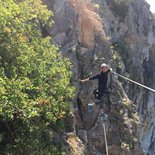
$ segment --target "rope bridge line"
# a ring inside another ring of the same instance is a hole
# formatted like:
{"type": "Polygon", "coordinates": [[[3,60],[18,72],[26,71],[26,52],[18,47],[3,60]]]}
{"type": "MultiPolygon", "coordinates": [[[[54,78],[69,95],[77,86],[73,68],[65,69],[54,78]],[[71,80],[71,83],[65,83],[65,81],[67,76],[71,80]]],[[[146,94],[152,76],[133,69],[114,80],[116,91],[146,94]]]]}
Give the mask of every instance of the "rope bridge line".
{"type": "Polygon", "coordinates": [[[117,73],[112,71],[112,73],[124,79],[129,81],[142,87],[146,89],[155,93],[155,89],[153,89],[140,83],[130,79],[117,73]]]}
{"type": "Polygon", "coordinates": [[[105,124],[103,122],[104,135],[105,141],[106,151],[106,155],[110,154],[108,152],[108,150],[107,140],[106,131],[105,124]]]}

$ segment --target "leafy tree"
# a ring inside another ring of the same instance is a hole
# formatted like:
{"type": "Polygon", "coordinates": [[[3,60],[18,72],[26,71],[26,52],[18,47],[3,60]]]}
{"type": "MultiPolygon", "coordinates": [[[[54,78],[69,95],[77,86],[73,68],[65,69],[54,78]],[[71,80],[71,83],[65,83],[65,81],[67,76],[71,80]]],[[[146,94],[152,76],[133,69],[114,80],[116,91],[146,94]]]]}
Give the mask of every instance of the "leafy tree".
{"type": "Polygon", "coordinates": [[[52,15],[52,12],[46,9],[46,6],[42,4],[40,0],[0,0],[0,74],[0,124],[3,125],[4,129],[0,131],[0,150],[2,146],[4,149],[0,151],[9,152],[10,150],[12,154],[46,154],[54,152],[55,150],[53,146],[48,144],[43,138],[44,132],[50,130],[51,124],[56,122],[59,119],[65,117],[69,110],[69,103],[73,95],[73,87],[71,87],[69,82],[71,75],[70,69],[71,65],[68,59],[62,57],[55,46],[51,45],[50,41],[50,37],[42,38],[41,27],[51,23],[49,19],[52,15]]]}

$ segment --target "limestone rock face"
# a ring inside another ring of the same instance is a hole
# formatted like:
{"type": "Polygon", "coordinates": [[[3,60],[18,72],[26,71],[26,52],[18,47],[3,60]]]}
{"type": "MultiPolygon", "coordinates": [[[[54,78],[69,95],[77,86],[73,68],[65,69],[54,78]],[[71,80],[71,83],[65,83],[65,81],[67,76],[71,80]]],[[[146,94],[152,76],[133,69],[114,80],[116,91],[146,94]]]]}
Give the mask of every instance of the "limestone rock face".
{"type": "MultiPolygon", "coordinates": [[[[52,36],[51,42],[59,47],[63,55],[71,60],[73,66],[72,70],[74,74],[71,81],[76,87],[78,92],[80,88],[78,80],[95,74],[99,72],[100,64],[104,62],[111,66],[113,70],[130,78],[146,85],[150,87],[155,88],[155,26],[155,22],[153,16],[149,10],[149,5],[143,0],[114,0],[42,0],[54,14],[53,20],[55,22],[52,28],[47,29],[48,33],[52,36]]],[[[111,113],[109,113],[109,117],[105,123],[107,136],[109,155],[139,155],[143,154],[154,155],[155,153],[155,104],[155,94],[131,83],[122,80],[114,76],[113,89],[111,95],[112,104],[111,109],[111,113]]],[[[70,128],[76,130],[76,134],[81,140],[84,146],[82,154],[102,155],[106,154],[103,125],[103,121],[98,119],[99,106],[93,107],[93,112],[88,114],[88,103],[95,102],[93,94],[93,90],[97,87],[97,81],[91,81],[82,85],[80,97],[82,100],[83,124],[78,114],[77,108],[73,107],[72,106],[76,120],[74,123],[75,127],[70,128]]],[[[76,106],[76,101],[72,104],[76,106]]]]}

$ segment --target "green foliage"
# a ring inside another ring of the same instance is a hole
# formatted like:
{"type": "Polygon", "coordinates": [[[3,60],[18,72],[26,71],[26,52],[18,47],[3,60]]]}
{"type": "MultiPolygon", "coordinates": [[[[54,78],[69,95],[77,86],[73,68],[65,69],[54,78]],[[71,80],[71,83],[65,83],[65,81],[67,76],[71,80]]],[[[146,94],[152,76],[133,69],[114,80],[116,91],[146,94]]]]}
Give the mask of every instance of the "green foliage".
{"type": "Polygon", "coordinates": [[[121,145],[121,149],[123,150],[130,151],[130,145],[128,143],[122,142],[121,145]]]}
{"type": "Polygon", "coordinates": [[[96,3],[94,3],[94,7],[97,9],[100,9],[100,4],[96,3]]]}
{"type": "Polygon", "coordinates": [[[130,64],[131,64],[130,54],[129,49],[124,41],[119,41],[114,43],[113,44],[112,46],[113,50],[113,57],[116,62],[117,66],[117,71],[120,73],[123,68],[123,65],[122,64],[126,65],[125,66],[126,71],[128,72],[130,64]]]}
{"type": "MultiPolygon", "coordinates": [[[[65,116],[69,110],[69,103],[73,95],[73,87],[71,87],[69,82],[71,75],[70,69],[71,65],[67,58],[62,58],[61,53],[57,53],[57,49],[50,43],[50,37],[42,38],[39,25],[44,25],[51,24],[48,19],[52,16],[52,12],[48,11],[44,5],[42,4],[40,0],[24,0],[20,1],[10,0],[2,0],[0,3],[0,72],[0,119],[6,123],[5,128],[10,131],[6,133],[11,137],[6,150],[11,150],[12,154],[22,154],[25,150],[24,154],[43,154],[44,150],[48,154],[47,152],[52,150],[53,146],[48,147],[46,141],[43,141],[41,136],[45,130],[49,130],[50,124],[65,116]]],[[[2,142],[4,137],[1,136],[2,142]]]]}
{"type": "Polygon", "coordinates": [[[116,50],[114,50],[113,53],[113,58],[116,63],[116,69],[119,74],[123,69],[124,67],[122,59],[118,51],[116,50]]]}

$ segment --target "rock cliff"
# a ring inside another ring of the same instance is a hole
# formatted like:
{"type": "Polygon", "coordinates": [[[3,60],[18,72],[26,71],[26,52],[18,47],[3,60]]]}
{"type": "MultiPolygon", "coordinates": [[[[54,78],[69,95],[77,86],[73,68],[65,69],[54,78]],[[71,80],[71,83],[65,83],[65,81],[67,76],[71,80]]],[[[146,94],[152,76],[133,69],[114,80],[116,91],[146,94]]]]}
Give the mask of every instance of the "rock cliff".
{"type": "MultiPolygon", "coordinates": [[[[46,28],[48,33],[52,36],[51,42],[59,47],[62,52],[63,56],[68,57],[73,64],[72,70],[74,74],[71,81],[76,87],[78,92],[80,88],[78,81],[78,79],[91,76],[99,71],[100,64],[104,62],[111,66],[113,70],[128,77],[153,88],[155,88],[154,78],[155,79],[155,24],[153,16],[149,10],[149,5],[143,0],[84,0],[43,0],[50,10],[54,12],[54,26],[46,28]]],[[[155,155],[155,120],[154,116],[155,112],[154,108],[155,94],[133,84],[118,78],[114,76],[113,89],[111,96],[112,104],[111,108],[112,110],[107,121],[105,121],[108,145],[109,155],[139,155],[144,154],[151,155],[155,155]]],[[[95,106],[93,113],[88,113],[87,106],[89,102],[94,102],[93,90],[97,87],[97,82],[88,82],[82,86],[80,97],[83,101],[83,105],[82,109],[84,118],[84,122],[82,123],[78,114],[75,100],[72,107],[75,118],[75,130],[72,136],[69,136],[68,143],[70,147],[70,154],[77,154],[102,155],[106,154],[104,137],[103,122],[97,118],[99,107],[95,106]],[[80,151],[75,150],[76,148],[80,151]]]]}

